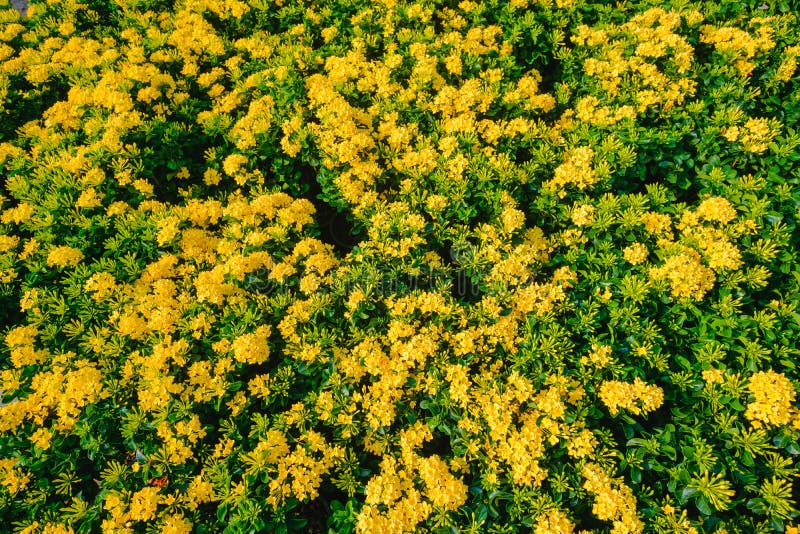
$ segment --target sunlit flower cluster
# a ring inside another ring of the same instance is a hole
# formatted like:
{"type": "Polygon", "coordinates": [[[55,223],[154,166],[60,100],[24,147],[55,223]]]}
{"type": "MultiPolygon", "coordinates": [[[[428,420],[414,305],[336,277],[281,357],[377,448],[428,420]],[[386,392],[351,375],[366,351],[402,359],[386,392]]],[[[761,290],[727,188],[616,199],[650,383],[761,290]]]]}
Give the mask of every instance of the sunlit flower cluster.
{"type": "Polygon", "coordinates": [[[795,406],[796,392],[792,383],[783,374],[772,371],[754,373],[749,379],[748,388],[753,397],[753,401],[747,405],[746,416],[756,428],[766,425],[785,425],[790,422],[796,410],[795,406]]]}
{"type": "Polygon", "coordinates": [[[798,15],[781,7],[731,2],[617,6],[573,0],[313,2],[304,0],[34,1],[24,17],[0,0],[0,528],[18,534],[248,532],[534,532],[538,534],[792,531],[800,515],[795,488],[800,422],[797,400],[798,242],[798,15]]]}
{"type": "Polygon", "coordinates": [[[646,414],[659,408],[663,402],[663,390],[657,386],[644,383],[638,377],[631,383],[616,381],[606,381],[600,386],[599,396],[612,415],[617,414],[621,408],[633,414],[646,414]]]}

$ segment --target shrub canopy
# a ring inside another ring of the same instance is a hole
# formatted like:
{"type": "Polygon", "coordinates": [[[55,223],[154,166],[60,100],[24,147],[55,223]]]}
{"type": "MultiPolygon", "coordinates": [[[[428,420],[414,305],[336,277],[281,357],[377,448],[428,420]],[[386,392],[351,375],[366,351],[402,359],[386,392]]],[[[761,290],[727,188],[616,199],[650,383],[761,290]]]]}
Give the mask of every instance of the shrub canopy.
{"type": "Polygon", "coordinates": [[[14,533],[488,532],[493,533],[798,532],[800,412],[798,408],[800,187],[800,81],[797,76],[800,24],[789,3],[753,1],[596,3],[579,0],[338,0],[334,2],[267,0],[41,0],[21,16],[0,0],[0,526],[14,533]]]}

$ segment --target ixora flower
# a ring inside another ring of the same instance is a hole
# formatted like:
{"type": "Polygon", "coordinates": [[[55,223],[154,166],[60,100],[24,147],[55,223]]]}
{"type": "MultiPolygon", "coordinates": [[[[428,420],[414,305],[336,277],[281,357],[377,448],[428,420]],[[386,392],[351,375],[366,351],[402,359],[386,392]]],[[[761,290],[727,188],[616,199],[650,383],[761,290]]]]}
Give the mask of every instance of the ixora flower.
{"type": "Polygon", "coordinates": [[[733,220],[736,216],[736,211],[729,201],[722,197],[712,197],[703,201],[697,208],[695,212],[699,217],[705,220],[718,222],[722,224],[726,224],[733,220]]]}
{"type": "Polygon", "coordinates": [[[785,425],[789,423],[796,414],[797,409],[794,405],[796,391],[791,381],[783,374],[770,370],[755,373],[750,377],[748,389],[754,399],[747,406],[745,414],[755,428],[785,425]]]}
{"type": "Polygon", "coordinates": [[[74,266],[81,262],[84,258],[83,252],[79,249],[67,246],[59,246],[50,250],[47,257],[47,264],[50,266],[65,267],[70,266],[74,266]]]}
{"type": "Polygon", "coordinates": [[[644,415],[655,410],[660,407],[664,399],[663,391],[659,386],[647,384],[637,377],[632,384],[618,381],[604,381],[600,388],[599,397],[608,408],[610,413],[614,415],[618,413],[620,409],[625,409],[631,413],[644,415]]]}
{"type": "Polygon", "coordinates": [[[613,478],[599,465],[592,463],[586,463],[581,471],[585,481],[582,487],[593,494],[595,499],[592,512],[599,520],[613,521],[614,526],[611,532],[622,534],[627,533],[633,534],[643,532],[644,525],[636,512],[636,500],[631,489],[619,480],[613,478]]]}
{"type": "Polygon", "coordinates": [[[646,261],[649,253],[649,252],[645,244],[639,243],[634,243],[624,249],[623,250],[623,258],[630,263],[634,265],[640,264],[646,261]]]}
{"type": "Polygon", "coordinates": [[[566,194],[565,186],[573,184],[582,190],[596,183],[599,179],[592,165],[592,161],[595,154],[594,150],[588,146],[581,146],[572,149],[567,153],[562,164],[556,168],[553,179],[546,183],[547,187],[557,192],[558,196],[563,198],[566,194]]]}
{"type": "Polygon", "coordinates": [[[680,298],[691,298],[700,301],[712,288],[716,279],[714,272],[702,264],[700,254],[691,249],[686,249],[686,252],[669,257],[661,267],[654,267],[650,269],[650,276],[657,280],[665,279],[669,281],[673,296],[680,298]]]}
{"type": "Polygon", "coordinates": [[[653,8],[632,1],[622,7],[592,0],[339,1],[235,0],[35,2],[26,18],[0,2],[0,531],[26,534],[244,532],[532,532],[536,534],[797,531],[798,411],[798,233],[800,97],[797,74],[799,12],[729,1],[704,14],[676,2],[653,8]],[[331,234],[327,219],[353,230],[347,240],[331,234]]]}

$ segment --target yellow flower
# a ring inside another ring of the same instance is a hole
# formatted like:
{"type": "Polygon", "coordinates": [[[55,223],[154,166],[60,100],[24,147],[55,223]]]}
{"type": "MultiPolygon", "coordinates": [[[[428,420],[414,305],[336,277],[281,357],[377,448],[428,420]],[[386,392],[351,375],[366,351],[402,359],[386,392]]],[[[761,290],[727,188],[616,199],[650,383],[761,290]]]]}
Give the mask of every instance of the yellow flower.
{"type": "Polygon", "coordinates": [[[231,411],[231,416],[234,417],[238,415],[247,407],[248,399],[245,393],[241,391],[236,393],[233,399],[226,403],[226,405],[231,411]]]}
{"type": "Polygon", "coordinates": [[[754,399],[747,407],[745,415],[751,422],[754,427],[786,425],[790,422],[795,410],[793,404],[796,397],[796,392],[791,382],[784,374],[771,371],[758,372],[751,376],[748,388],[754,399]]]}
{"type": "Polygon", "coordinates": [[[99,272],[92,275],[85,284],[85,290],[93,294],[93,298],[99,301],[112,292],[116,286],[116,281],[114,277],[111,273],[103,272],[99,272]]]}
{"type": "Polygon", "coordinates": [[[35,338],[38,334],[38,329],[34,326],[19,326],[9,331],[5,339],[6,343],[9,348],[26,345],[33,345],[35,338]]]}
{"type": "Polygon", "coordinates": [[[777,130],[772,128],[767,119],[759,118],[752,118],[747,121],[743,127],[743,134],[739,137],[739,141],[748,152],[759,153],[766,151],[770,142],[777,134],[777,130]]]}
{"type": "Polygon", "coordinates": [[[15,458],[4,458],[0,460],[0,484],[6,487],[11,495],[15,495],[26,488],[31,479],[30,475],[23,472],[22,469],[16,467],[17,461],[15,458]]]}
{"type": "Polygon", "coordinates": [[[670,215],[653,212],[648,212],[642,215],[641,219],[645,229],[645,231],[658,235],[667,234],[671,227],[671,220],[670,215]]]}
{"type": "Polygon", "coordinates": [[[329,43],[336,36],[338,32],[338,28],[334,26],[324,28],[321,32],[321,35],[325,43],[329,43]]]}
{"type": "Polygon", "coordinates": [[[460,76],[462,72],[462,62],[461,58],[460,53],[454,50],[444,59],[445,67],[449,73],[454,74],[452,75],[460,76]]]}
{"type": "Polygon", "coordinates": [[[502,226],[504,231],[509,232],[513,232],[521,228],[525,222],[525,216],[523,212],[517,209],[508,207],[504,210],[501,215],[502,226]]]}
{"type": "Polygon", "coordinates": [[[31,443],[42,450],[46,450],[50,448],[50,445],[53,434],[52,432],[44,428],[39,428],[31,435],[30,439],[31,443]]]}
{"type": "Polygon", "coordinates": [[[604,381],[600,388],[599,397],[608,408],[610,413],[614,415],[618,413],[620,409],[625,409],[634,414],[646,414],[655,410],[660,407],[664,398],[663,391],[659,386],[646,384],[637,376],[632,383],[609,380],[604,381]]]}
{"type": "Polygon", "coordinates": [[[702,202],[694,212],[701,218],[708,221],[714,221],[725,224],[733,220],[736,216],[736,211],[728,200],[722,197],[711,197],[702,202]]]}
{"type": "Polygon", "coordinates": [[[537,534],[573,534],[575,526],[567,517],[564,513],[556,509],[552,509],[547,512],[540,515],[532,533],[537,534]]]}
{"type": "Polygon", "coordinates": [[[268,339],[271,333],[271,325],[261,325],[253,333],[241,335],[232,342],[232,349],[236,360],[243,363],[258,364],[263,363],[269,358],[270,350],[268,343],[268,339]]]}
{"type": "Polygon", "coordinates": [[[249,381],[248,386],[250,393],[256,397],[264,399],[268,399],[270,392],[270,378],[268,374],[262,374],[256,376],[249,381]]]}
{"type": "Polygon", "coordinates": [[[6,209],[2,214],[0,221],[6,224],[11,223],[19,224],[29,221],[35,212],[35,208],[33,205],[26,203],[21,203],[13,208],[6,209]]]}
{"type": "Polygon", "coordinates": [[[446,463],[437,455],[419,459],[418,471],[426,487],[426,496],[436,506],[449,510],[457,510],[466,500],[468,487],[460,480],[452,475],[446,463]]]}
{"type": "Polygon", "coordinates": [[[146,487],[131,495],[130,508],[129,512],[131,520],[136,521],[150,521],[156,517],[156,512],[159,501],[159,487],[146,487]]]}
{"type": "Polygon", "coordinates": [[[167,516],[161,527],[161,534],[190,534],[192,531],[192,523],[179,514],[167,516]]]}
{"type": "Polygon", "coordinates": [[[589,146],[582,146],[571,149],[564,158],[564,162],[555,169],[554,177],[543,185],[547,188],[553,190],[562,198],[565,196],[566,192],[563,187],[572,183],[582,190],[596,183],[599,179],[591,165],[594,155],[594,151],[589,146]]]}
{"type": "Polygon", "coordinates": [[[590,363],[594,366],[600,368],[608,366],[612,361],[612,348],[607,345],[602,345],[593,344],[587,356],[580,359],[584,363],[590,363]]]}
{"type": "Polygon", "coordinates": [[[468,367],[461,365],[452,365],[447,367],[446,372],[446,379],[449,385],[448,389],[450,397],[462,407],[466,407],[469,403],[470,397],[469,398],[470,380],[468,374],[468,367]]]}
{"type": "Polygon", "coordinates": [[[567,452],[570,457],[577,458],[583,458],[591,454],[595,449],[598,443],[593,433],[589,429],[584,429],[576,436],[571,436],[567,442],[567,452]]]}
{"type": "Polygon", "coordinates": [[[154,187],[151,183],[144,179],[140,178],[133,181],[133,185],[135,189],[141,193],[144,197],[148,198],[152,196],[154,192],[154,187]]]}
{"type": "Polygon", "coordinates": [[[19,241],[19,237],[15,236],[4,235],[0,235],[0,252],[6,252],[13,249],[18,245],[19,241]]]}
{"type": "Polygon", "coordinates": [[[702,371],[701,373],[704,380],[707,384],[721,383],[723,382],[724,370],[718,369],[710,369],[702,371]]]}
{"type": "Polygon", "coordinates": [[[189,509],[194,511],[200,504],[215,501],[212,484],[204,480],[202,476],[198,475],[193,478],[185,492],[184,499],[189,509]]]}
{"type": "Polygon", "coordinates": [[[614,521],[614,528],[611,532],[618,533],[637,534],[642,532],[644,527],[636,512],[636,500],[631,489],[621,482],[610,477],[599,465],[590,463],[583,466],[582,473],[585,480],[583,487],[595,496],[595,501],[591,512],[599,519],[606,521],[614,521]]]}
{"type": "Polygon", "coordinates": [[[102,193],[98,193],[96,189],[92,187],[82,192],[75,204],[76,208],[91,208],[101,206],[101,202],[104,196],[102,193]]]}
{"type": "Polygon", "coordinates": [[[661,267],[654,267],[649,270],[650,276],[655,280],[667,279],[670,283],[673,296],[680,298],[691,298],[695,300],[701,300],[712,288],[716,279],[714,272],[700,263],[700,254],[692,249],[687,248],[685,252],[669,257],[661,267]]]}
{"type": "Polygon", "coordinates": [[[643,263],[647,258],[649,252],[645,244],[636,242],[623,249],[623,258],[631,264],[636,265],[643,263]]]}
{"type": "Polygon", "coordinates": [[[211,186],[219,184],[222,179],[221,173],[217,170],[213,168],[208,168],[204,173],[204,181],[207,185],[211,185],[211,186]]]}
{"type": "Polygon", "coordinates": [[[223,162],[223,169],[226,174],[233,177],[238,173],[243,165],[247,163],[247,157],[241,154],[232,154],[227,156],[223,162]]]}
{"type": "Polygon", "coordinates": [[[54,266],[64,267],[68,266],[75,266],[83,260],[84,256],[81,250],[67,246],[59,246],[50,251],[47,258],[47,266],[54,266]]]}
{"type": "Polygon", "coordinates": [[[587,204],[579,205],[574,208],[571,218],[573,223],[577,226],[584,226],[593,222],[596,209],[594,206],[587,204]]]}

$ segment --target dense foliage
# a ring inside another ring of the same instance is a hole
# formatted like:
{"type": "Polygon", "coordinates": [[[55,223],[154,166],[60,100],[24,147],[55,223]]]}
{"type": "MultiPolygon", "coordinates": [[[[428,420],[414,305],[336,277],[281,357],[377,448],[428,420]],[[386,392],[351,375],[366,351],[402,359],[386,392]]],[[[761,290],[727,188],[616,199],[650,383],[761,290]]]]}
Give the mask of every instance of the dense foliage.
{"type": "Polygon", "coordinates": [[[24,18],[0,1],[0,530],[13,533],[488,532],[495,533],[798,532],[800,427],[797,392],[800,382],[800,132],[800,22],[790,3],[745,1],[592,3],[579,0],[84,0],[35,0],[24,18]]]}

